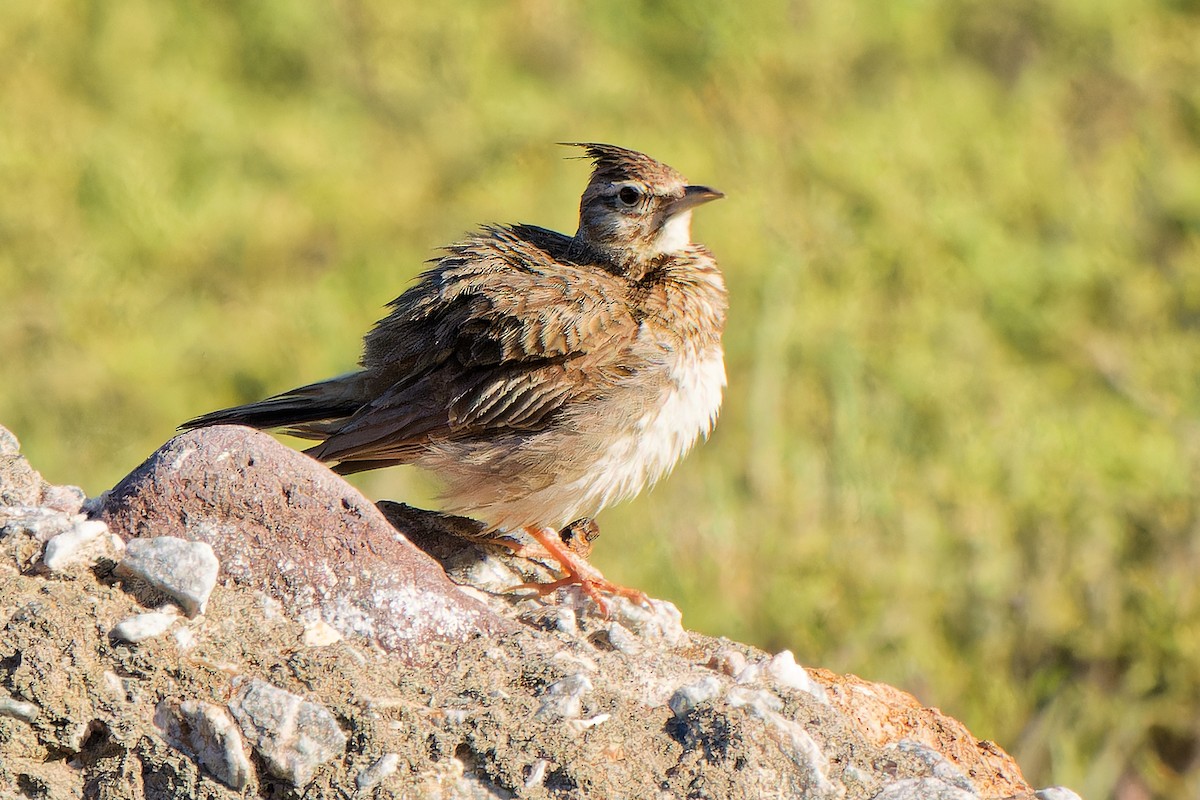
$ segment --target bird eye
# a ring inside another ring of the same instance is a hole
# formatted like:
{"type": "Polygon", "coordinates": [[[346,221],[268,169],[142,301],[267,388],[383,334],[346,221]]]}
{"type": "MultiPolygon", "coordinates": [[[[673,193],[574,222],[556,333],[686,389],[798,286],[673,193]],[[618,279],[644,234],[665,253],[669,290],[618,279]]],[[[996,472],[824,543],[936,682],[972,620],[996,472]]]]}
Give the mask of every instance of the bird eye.
{"type": "Polygon", "coordinates": [[[637,189],[631,186],[625,186],[618,192],[618,197],[622,204],[626,206],[634,206],[639,200],[641,196],[641,192],[637,189]]]}

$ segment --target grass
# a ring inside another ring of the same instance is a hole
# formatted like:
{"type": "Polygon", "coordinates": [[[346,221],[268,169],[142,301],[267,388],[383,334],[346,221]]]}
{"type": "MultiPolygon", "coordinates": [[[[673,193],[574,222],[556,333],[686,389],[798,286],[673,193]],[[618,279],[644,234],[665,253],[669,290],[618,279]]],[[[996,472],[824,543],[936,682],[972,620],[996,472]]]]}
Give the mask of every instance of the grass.
{"type": "MultiPolygon", "coordinates": [[[[1194,0],[810,2],[458,3],[451,14],[414,3],[47,2],[0,7],[0,416],[47,478],[101,492],[162,443],[185,417],[350,369],[361,337],[436,248],[482,221],[525,221],[571,231],[586,169],[551,143],[595,139],[644,149],[729,196],[697,214],[695,231],[725,265],[733,299],[727,343],[730,386],[718,432],[656,490],[605,514],[596,559],[611,577],[677,601],[691,627],[797,653],[798,660],[903,686],[1015,753],[1033,784],[1067,783],[1088,798],[1194,796],[1200,788],[1200,372],[1200,6],[1194,0]]],[[[372,496],[429,501],[435,489],[424,477],[394,469],[359,481],[372,496]]]]}

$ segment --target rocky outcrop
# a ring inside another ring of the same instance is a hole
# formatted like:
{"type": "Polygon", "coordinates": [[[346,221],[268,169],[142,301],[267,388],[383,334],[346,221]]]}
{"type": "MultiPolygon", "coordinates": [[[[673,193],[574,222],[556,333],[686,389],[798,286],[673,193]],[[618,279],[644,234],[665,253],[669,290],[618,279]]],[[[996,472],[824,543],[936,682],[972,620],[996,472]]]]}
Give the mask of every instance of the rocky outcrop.
{"type": "Polygon", "coordinates": [[[675,607],[659,600],[642,607],[616,598],[607,617],[589,600],[568,589],[544,600],[504,590],[548,575],[542,563],[478,541],[475,523],[385,502],[378,507],[324,467],[262,434],[239,428],[215,428],[176,437],[110,492],[86,503],[78,490],[47,486],[20,456],[12,436],[0,428],[0,797],[101,798],[366,797],[375,798],[636,797],[973,798],[1035,796],[1010,758],[992,743],[976,741],[962,725],[890,687],[799,666],[791,653],[767,654],[750,647],[685,631],[675,607]]]}

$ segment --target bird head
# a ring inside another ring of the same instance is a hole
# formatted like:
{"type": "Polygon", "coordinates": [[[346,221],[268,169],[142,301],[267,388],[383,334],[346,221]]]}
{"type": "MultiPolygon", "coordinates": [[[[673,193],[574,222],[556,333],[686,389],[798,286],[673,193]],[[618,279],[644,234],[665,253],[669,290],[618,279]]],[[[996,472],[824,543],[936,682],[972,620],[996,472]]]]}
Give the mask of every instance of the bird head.
{"type": "Polygon", "coordinates": [[[722,197],[723,193],[704,186],[690,185],[682,175],[669,166],[639,152],[611,145],[592,143],[569,143],[584,149],[594,168],[581,200],[579,228],[576,236],[591,249],[626,270],[684,250],[691,244],[690,222],[692,209],[698,205],[722,197]]]}

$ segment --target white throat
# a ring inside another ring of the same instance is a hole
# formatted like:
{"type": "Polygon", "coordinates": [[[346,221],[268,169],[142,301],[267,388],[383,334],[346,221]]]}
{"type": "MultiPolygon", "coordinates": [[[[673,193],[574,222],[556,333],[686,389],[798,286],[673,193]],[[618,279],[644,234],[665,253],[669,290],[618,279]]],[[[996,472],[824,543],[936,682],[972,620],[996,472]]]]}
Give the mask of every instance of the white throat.
{"type": "Polygon", "coordinates": [[[692,243],[690,229],[692,211],[687,210],[669,217],[664,224],[655,242],[655,249],[657,254],[667,254],[679,252],[692,243]]]}

